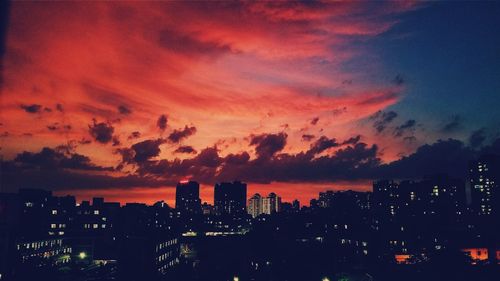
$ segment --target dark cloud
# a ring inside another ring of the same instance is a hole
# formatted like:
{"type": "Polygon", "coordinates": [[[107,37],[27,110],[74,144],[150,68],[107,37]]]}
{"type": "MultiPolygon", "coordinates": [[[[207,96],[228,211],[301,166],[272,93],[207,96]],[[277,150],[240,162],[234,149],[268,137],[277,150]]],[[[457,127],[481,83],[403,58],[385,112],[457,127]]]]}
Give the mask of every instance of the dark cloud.
{"type": "Polygon", "coordinates": [[[442,127],[441,131],[445,133],[452,133],[457,131],[461,129],[462,127],[463,120],[461,116],[457,115],[453,115],[447,123],[442,127]]]}
{"type": "Polygon", "coordinates": [[[280,151],[285,147],[288,135],[284,132],[276,134],[264,134],[251,136],[250,145],[256,147],[255,150],[258,158],[266,159],[272,157],[276,153],[280,151]]]}
{"type": "Polygon", "coordinates": [[[314,135],[310,134],[303,134],[302,136],[302,140],[304,141],[308,141],[307,142],[312,140],[316,137],[314,135]]]}
{"type": "Polygon", "coordinates": [[[15,159],[12,162],[19,167],[27,169],[30,168],[45,169],[43,170],[52,169],[65,169],[101,171],[110,171],[114,169],[107,167],[95,166],[88,157],[74,152],[72,147],[67,145],[57,147],[56,149],[45,147],[39,152],[34,153],[25,151],[17,155],[15,159]]]}
{"type": "Polygon", "coordinates": [[[191,154],[195,154],[198,152],[191,146],[180,146],[173,152],[176,153],[180,153],[191,154]]]}
{"type": "Polygon", "coordinates": [[[118,105],[118,111],[120,114],[127,115],[132,113],[131,109],[128,107],[124,105],[120,105],[119,107],[118,105]]]}
{"type": "MultiPolygon", "coordinates": [[[[115,176],[103,175],[99,170],[92,172],[87,169],[85,173],[71,168],[59,169],[48,169],[32,168],[21,166],[17,163],[13,161],[4,161],[0,163],[2,171],[2,186],[5,191],[15,191],[21,188],[31,188],[35,187],[50,190],[60,190],[87,189],[118,188],[137,187],[159,187],[168,184],[163,180],[159,180],[152,178],[133,175],[117,177],[115,176]]],[[[78,167],[82,160],[75,157],[71,160],[64,164],[70,167],[78,167]]]]}
{"type": "Polygon", "coordinates": [[[38,104],[24,105],[25,104],[19,106],[25,111],[25,112],[34,114],[35,113],[40,113],[42,109],[42,106],[38,104]]]}
{"type": "Polygon", "coordinates": [[[139,138],[141,135],[142,134],[138,131],[135,131],[133,132],[129,135],[127,139],[130,140],[139,138]]]}
{"type": "Polygon", "coordinates": [[[335,117],[347,112],[347,107],[341,107],[343,108],[338,108],[333,110],[332,112],[334,117],[335,117]]]}
{"type": "Polygon", "coordinates": [[[113,136],[112,141],[112,146],[119,146],[121,143],[119,137],[115,136],[113,136]]]}
{"type": "Polygon", "coordinates": [[[415,136],[407,136],[403,138],[403,142],[404,141],[408,143],[413,143],[417,140],[415,136]]]}
{"type": "Polygon", "coordinates": [[[416,121],[412,119],[409,119],[404,123],[399,126],[397,126],[394,130],[393,134],[395,137],[399,137],[403,136],[406,132],[410,132],[414,131],[416,125],[416,121]]]}
{"type": "Polygon", "coordinates": [[[225,164],[230,165],[243,165],[247,163],[250,159],[250,155],[246,152],[243,152],[239,154],[230,154],[225,157],[224,162],[225,164]]]}
{"type": "Polygon", "coordinates": [[[160,130],[164,131],[166,129],[167,125],[167,117],[164,113],[163,115],[160,115],[157,121],[157,126],[160,130]]]}
{"type": "Polygon", "coordinates": [[[485,129],[483,128],[481,129],[479,129],[472,132],[469,138],[469,144],[472,148],[476,148],[481,146],[484,142],[486,140],[485,129]]]}
{"type": "Polygon", "coordinates": [[[183,34],[171,29],[165,29],[160,32],[158,42],[161,47],[179,54],[182,54],[188,56],[198,56],[202,55],[209,56],[217,56],[231,51],[231,49],[228,45],[224,45],[217,42],[200,41],[194,37],[193,37],[188,34],[183,34]]]}
{"type": "Polygon", "coordinates": [[[399,86],[405,83],[405,79],[403,78],[401,74],[397,74],[392,81],[394,84],[399,86]]]}
{"type": "Polygon", "coordinates": [[[467,167],[468,161],[473,159],[478,155],[469,147],[465,146],[463,142],[453,139],[441,140],[433,144],[426,144],[418,148],[416,152],[410,155],[380,167],[377,174],[378,177],[401,178],[416,178],[439,173],[443,173],[458,178],[464,178],[467,174],[467,167]]]}
{"type": "Polygon", "coordinates": [[[188,127],[187,125],[183,128],[185,129],[176,129],[168,136],[168,140],[173,143],[178,143],[184,139],[196,133],[197,130],[196,127],[192,126],[193,127],[188,127]]]}
{"type": "Polygon", "coordinates": [[[80,144],[84,145],[92,143],[93,142],[89,139],[82,137],[84,138],[82,138],[77,142],[80,144]]]}
{"type": "Polygon", "coordinates": [[[111,124],[102,122],[98,123],[94,118],[92,125],[89,125],[89,132],[90,134],[97,142],[105,144],[110,142],[113,138],[114,128],[111,124]]]}
{"type": "Polygon", "coordinates": [[[310,123],[312,125],[316,125],[320,119],[319,117],[316,117],[312,119],[310,123]]]}
{"type": "Polygon", "coordinates": [[[335,138],[330,139],[325,136],[322,136],[312,144],[311,145],[309,151],[308,149],[308,153],[312,153],[313,155],[318,154],[330,148],[339,146],[335,138]]]}
{"type": "Polygon", "coordinates": [[[360,141],[361,137],[362,136],[358,135],[354,137],[352,137],[342,142],[342,145],[352,145],[356,144],[360,141]]]}
{"type": "Polygon", "coordinates": [[[392,111],[385,112],[383,111],[378,111],[378,112],[371,116],[370,118],[373,122],[373,127],[376,129],[377,133],[382,133],[386,128],[398,115],[396,112],[392,111]]]}
{"type": "Polygon", "coordinates": [[[152,158],[158,156],[161,151],[159,147],[160,147],[161,144],[165,143],[165,139],[158,139],[154,140],[146,140],[135,144],[131,146],[131,148],[134,154],[133,159],[134,162],[139,163],[147,161],[152,158]]]}
{"type": "Polygon", "coordinates": [[[56,122],[49,125],[47,125],[47,129],[49,129],[51,131],[63,130],[68,131],[72,129],[72,126],[67,124],[66,125],[62,125],[57,122],[56,122]]]}
{"type": "Polygon", "coordinates": [[[60,112],[64,112],[64,108],[62,104],[58,103],[56,105],[56,110],[60,112]]]}

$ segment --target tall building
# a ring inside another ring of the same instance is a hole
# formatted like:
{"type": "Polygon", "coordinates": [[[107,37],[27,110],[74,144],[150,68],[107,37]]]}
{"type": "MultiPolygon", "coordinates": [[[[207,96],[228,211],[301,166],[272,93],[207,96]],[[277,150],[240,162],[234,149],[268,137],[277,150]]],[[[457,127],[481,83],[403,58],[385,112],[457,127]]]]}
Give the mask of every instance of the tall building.
{"type": "Polygon", "coordinates": [[[247,185],[239,181],[235,181],[231,183],[229,182],[224,182],[215,184],[214,191],[214,202],[215,210],[216,214],[221,215],[233,215],[242,214],[246,213],[246,207],[247,185]]]}
{"type": "Polygon", "coordinates": [[[393,181],[385,180],[381,180],[373,183],[373,194],[374,206],[376,217],[389,219],[397,215],[399,211],[400,204],[399,203],[399,183],[393,181]]]}
{"type": "Polygon", "coordinates": [[[199,195],[199,183],[194,181],[189,181],[185,180],[187,181],[182,181],[177,184],[176,189],[176,198],[175,207],[177,211],[181,213],[181,215],[192,214],[197,214],[201,213],[201,201],[199,195]]]}
{"type": "Polygon", "coordinates": [[[296,212],[300,211],[300,204],[299,200],[295,199],[292,203],[292,209],[296,212]]]}
{"type": "Polygon", "coordinates": [[[492,215],[499,212],[500,202],[500,157],[492,155],[484,155],[477,160],[469,162],[469,177],[471,192],[471,207],[477,215],[492,215]]]}
{"type": "Polygon", "coordinates": [[[248,201],[248,214],[249,214],[254,218],[262,214],[262,196],[258,193],[257,193],[251,197],[248,201]]]}
{"type": "Polygon", "coordinates": [[[268,196],[262,199],[262,212],[265,214],[272,214],[280,211],[281,207],[281,197],[278,196],[274,193],[270,193],[268,196]]]}

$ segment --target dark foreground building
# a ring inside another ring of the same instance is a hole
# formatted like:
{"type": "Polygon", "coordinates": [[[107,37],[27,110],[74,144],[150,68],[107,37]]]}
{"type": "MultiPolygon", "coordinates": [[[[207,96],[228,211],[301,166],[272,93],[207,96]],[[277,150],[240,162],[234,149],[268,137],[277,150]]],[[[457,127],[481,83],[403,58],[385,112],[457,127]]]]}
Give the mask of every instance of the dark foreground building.
{"type": "Polygon", "coordinates": [[[239,181],[231,182],[224,182],[215,184],[214,191],[214,205],[216,214],[221,215],[242,215],[246,214],[247,188],[246,184],[239,181]]]}

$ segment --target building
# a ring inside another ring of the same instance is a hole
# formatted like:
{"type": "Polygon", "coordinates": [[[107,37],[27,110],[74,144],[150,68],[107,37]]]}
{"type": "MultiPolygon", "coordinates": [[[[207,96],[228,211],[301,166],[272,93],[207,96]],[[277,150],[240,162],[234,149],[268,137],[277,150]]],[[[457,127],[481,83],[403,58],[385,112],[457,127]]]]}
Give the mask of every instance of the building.
{"type": "Polygon", "coordinates": [[[292,208],[295,212],[299,212],[300,210],[300,204],[299,200],[295,199],[292,203],[292,208]]]}
{"type": "Polygon", "coordinates": [[[471,192],[471,207],[476,214],[482,216],[488,216],[498,214],[500,205],[500,157],[492,155],[484,155],[477,160],[469,162],[469,177],[471,192]]]}
{"type": "Polygon", "coordinates": [[[247,187],[246,183],[244,183],[237,181],[231,182],[224,182],[215,184],[214,191],[214,203],[215,211],[217,215],[240,215],[246,213],[246,207],[247,187]]]}
{"type": "Polygon", "coordinates": [[[262,199],[262,213],[270,215],[271,214],[275,213],[280,212],[281,208],[281,197],[278,196],[274,193],[270,193],[267,197],[263,198],[262,199]]]}
{"type": "Polygon", "coordinates": [[[201,214],[201,201],[199,195],[199,183],[194,181],[189,181],[185,180],[187,181],[182,181],[177,184],[176,189],[176,198],[175,207],[178,212],[180,212],[181,216],[184,215],[201,214]]]}
{"type": "Polygon", "coordinates": [[[255,193],[248,201],[248,214],[252,216],[254,218],[258,216],[263,213],[262,208],[262,197],[259,193],[255,193]]]}

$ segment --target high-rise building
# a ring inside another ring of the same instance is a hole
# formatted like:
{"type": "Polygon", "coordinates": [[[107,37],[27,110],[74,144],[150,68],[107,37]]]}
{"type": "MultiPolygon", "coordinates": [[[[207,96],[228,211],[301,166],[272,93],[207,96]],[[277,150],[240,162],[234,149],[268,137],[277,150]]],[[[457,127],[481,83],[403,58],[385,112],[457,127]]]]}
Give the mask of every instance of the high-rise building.
{"type": "Polygon", "coordinates": [[[484,155],[477,160],[469,162],[469,177],[471,192],[471,200],[472,208],[477,215],[491,215],[496,214],[500,211],[498,209],[500,206],[500,157],[492,155],[484,155]]]}
{"type": "Polygon", "coordinates": [[[214,191],[214,205],[216,214],[221,215],[233,215],[242,214],[246,213],[246,207],[247,185],[239,181],[235,181],[233,182],[224,182],[215,184],[214,191]]]}
{"type": "Polygon", "coordinates": [[[299,200],[295,199],[292,203],[292,209],[296,212],[300,211],[300,204],[299,200]]]}
{"type": "Polygon", "coordinates": [[[175,207],[178,212],[182,215],[191,214],[201,214],[201,201],[199,195],[199,183],[194,181],[189,181],[185,180],[187,181],[182,181],[177,184],[176,189],[176,198],[175,207]]]}
{"type": "Polygon", "coordinates": [[[254,218],[262,214],[262,196],[258,193],[257,193],[251,197],[248,201],[248,214],[249,214],[254,218]]]}
{"type": "Polygon", "coordinates": [[[274,193],[270,193],[268,196],[262,199],[262,212],[265,214],[272,214],[280,211],[281,207],[281,197],[278,196],[274,193]]]}
{"type": "Polygon", "coordinates": [[[394,181],[384,180],[373,182],[373,194],[374,206],[376,217],[383,219],[389,219],[397,215],[399,211],[400,204],[399,203],[399,183],[394,181]]]}

